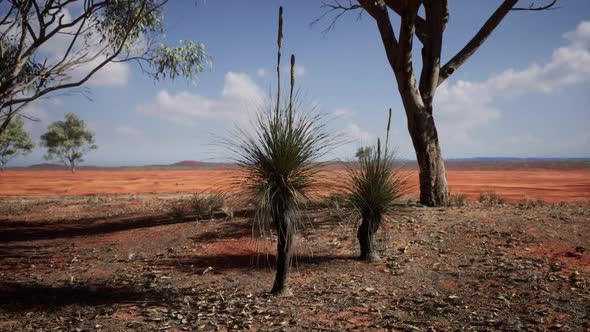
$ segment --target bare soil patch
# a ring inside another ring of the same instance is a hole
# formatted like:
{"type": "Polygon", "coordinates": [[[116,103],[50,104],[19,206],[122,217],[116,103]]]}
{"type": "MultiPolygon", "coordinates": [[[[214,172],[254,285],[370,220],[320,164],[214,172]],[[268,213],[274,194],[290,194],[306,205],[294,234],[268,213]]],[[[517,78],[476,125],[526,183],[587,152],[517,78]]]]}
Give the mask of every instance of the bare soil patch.
{"type": "MultiPolygon", "coordinates": [[[[85,170],[72,174],[67,171],[11,171],[0,174],[0,196],[62,196],[108,194],[176,193],[185,193],[225,189],[229,191],[240,190],[235,181],[239,173],[234,170],[85,170]]],[[[540,198],[548,202],[587,202],[590,197],[590,170],[577,169],[573,170],[564,170],[530,169],[528,170],[449,170],[447,173],[450,190],[455,193],[465,193],[470,201],[477,200],[480,193],[489,191],[496,192],[510,201],[516,201],[526,198],[535,200],[540,198]]],[[[409,194],[416,196],[418,192],[417,172],[413,170],[403,171],[412,181],[413,186],[409,194]]],[[[325,175],[338,178],[343,171],[334,170],[325,175]]]]}
{"type": "Polygon", "coordinates": [[[168,203],[179,198],[179,194],[143,194],[67,197],[5,197],[0,200],[0,331],[62,330],[66,331],[243,330],[294,331],[308,330],[413,331],[471,329],[481,331],[514,330],[563,330],[584,331],[590,328],[590,208],[584,204],[525,205],[485,205],[475,202],[465,206],[434,209],[412,205],[402,206],[379,233],[382,263],[369,264],[355,260],[358,251],[354,227],[354,214],[346,208],[327,208],[320,204],[311,206],[304,216],[310,227],[297,238],[297,258],[289,278],[295,297],[276,298],[267,294],[273,281],[274,239],[254,239],[248,208],[231,219],[221,211],[206,220],[190,214],[175,218],[169,214],[168,203]]]}

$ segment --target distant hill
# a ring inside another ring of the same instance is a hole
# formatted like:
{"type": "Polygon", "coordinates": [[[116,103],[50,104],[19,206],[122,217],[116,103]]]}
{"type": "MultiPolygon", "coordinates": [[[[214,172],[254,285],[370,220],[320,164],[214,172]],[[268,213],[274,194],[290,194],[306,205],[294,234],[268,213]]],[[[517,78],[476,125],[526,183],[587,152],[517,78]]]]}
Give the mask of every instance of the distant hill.
{"type": "MultiPolygon", "coordinates": [[[[451,170],[509,170],[542,169],[569,170],[578,169],[590,169],[590,158],[522,158],[500,157],[479,157],[477,158],[451,158],[445,160],[446,169],[451,170]]],[[[193,160],[185,160],[166,165],[119,166],[107,167],[100,167],[92,165],[82,165],[76,168],[82,170],[139,170],[227,170],[236,169],[237,165],[233,163],[197,161],[193,160]]],[[[51,163],[42,163],[24,167],[10,167],[14,169],[47,170],[67,170],[68,168],[61,164],[51,163]]],[[[413,160],[402,159],[397,161],[403,169],[410,170],[414,170],[418,168],[417,162],[413,160]]],[[[326,163],[327,168],[335,170],[346,168],[345,164],[354,160],[347,161],[330,161],[326,163]]]]}
{"type": "MultiPolygon", "coordinates": [[[[38,164],[35,164],[28,167],[28,169],[41,170],[65,170],[69,169],[69,168],[62,164],[52,163],[42,163],[38,164]]],[[[77,164],[76,169],[95,169],[99,168],[99,167],[91,165],[78,165],[77,164]]]]}
{"type": "Polygon", "coordinates": [[[49,170],[66,169],[66,168],[63,164],[47,163],[42,163],[38,164],[35,164],[28,167],[28,168],[32,169],[49,170]]]}
{"type": "Polygon", "coordinates": [[[181,167],[200,168],[205,167],[209,164],[208,163],[200,161],[186,160],[178,162],[175,163],[170,165],[170,166],[175,167],[181,167]]]}
{"type": "Polygon", "coordinates": [[[189,160],[182,161],[167,165],[150,165],[134,167],[122,167],[127,168],[142,169],[140,168],[149,169],[199,169],[203,170],[226,169],[233,169],[236,167],[235,164],[230,163],[214,162],[208,162],[189,160]]]}

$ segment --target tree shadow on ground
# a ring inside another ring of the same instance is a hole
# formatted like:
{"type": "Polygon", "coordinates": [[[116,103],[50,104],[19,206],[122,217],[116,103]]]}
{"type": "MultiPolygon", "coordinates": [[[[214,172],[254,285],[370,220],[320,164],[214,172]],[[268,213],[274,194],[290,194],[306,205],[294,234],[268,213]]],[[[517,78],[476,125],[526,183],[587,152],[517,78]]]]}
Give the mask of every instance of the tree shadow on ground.
{"type": "Polygon", "coordinates": [[[251,222],[242,220],[227,222],[216,225],[214,229],[200,233],[190,238],[192,241],[199,243],[208,243],[221,241],[231,239],[236,239],[250,236],[254,236],[254,233],[251,222]]]}
{"type": "MultiPolygon", "coordinates": [[[[199,256],[184,256],[155,261],[150,263],[156,266],[172,267],[186,273],[192,273],[201,274],[211,270],[215,272],[221,272],[231,270],[241,270],[254,269],[258,270],[273,269],[276,265],[276,256],[273,254],[254,252],[240,254],[223,254],[199,256]]],[[[312,268],[311,266],[339,260],[355,260],[358,258],[353,256],[331,255],[319,255],[315,256],[307,255],[295,255],[292,259],[292,266],[299,269],[312,268]]]]}
{"type": "Polygon", "coordinates": [[[171,295],[161,291],[149,289],[138,289],[126,287],[114,287],[105,285],[69,286],[63,286],[53,287],[48,285],[34,284],[26,284],[11,282],[0,282],[0,309],[14,312],[32,309],[56,309],[60,307],[77,304],[84,304],[92,306],[119,304],[150,303],[162,303],[171,299],[171,295]]]}
{"type": "MultiPolygon", "coordinates": [[[[157,226],[190,222],[194,222],[201,217],[197,215],[187,215],[180,217],[174,217],[167,215],[136,216],[122,216],[107,218],[103,217],[93,218],[88,218],[72,221],[56,223],[57,222],[11,222],[6,220],[0,221],[0,242],[25,241],[51,239],[67,237],[85,236],[110,233],[134,229],[154,227],[157,226]]],[[[251,211],[245,210],[234,213],[235,217],[245,217],[251,215],[251,211]]],[[[224,213],[215,213],[209,217],[214,219],[227,217],[224,213]]]]}

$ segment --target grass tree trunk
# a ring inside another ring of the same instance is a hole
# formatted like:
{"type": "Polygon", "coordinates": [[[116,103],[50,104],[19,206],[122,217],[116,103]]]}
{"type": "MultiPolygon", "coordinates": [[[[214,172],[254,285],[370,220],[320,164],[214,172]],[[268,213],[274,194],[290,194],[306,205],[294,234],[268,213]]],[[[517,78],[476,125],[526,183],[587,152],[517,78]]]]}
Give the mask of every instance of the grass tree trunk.
{"type": "Polygon", "coordinates": [[[420,203],[429,206],[441,206],[447,204],[449,197],[444,162],[441,151],[437,132],[434,120],[432,115],[432,111],[418,109],[408,114],[408,129],[413,143],[419,167],[420,203]]]}
{"type": "Polygon", "coordinates": [[[287,283],[288,273],[291,261],[294,227],[292,217],[292,209],[289,203],[284,204],[280,204],[277,209],[273,212],[273,217],[277,233],[278,240],[277,243],[277,266],[275,279],[271,293],[278,295],[288,296],[293,295],[287,283]]]}
{"type": "Polygon", "coordinates": [[[376,250],[375,239],[375,234],[379,227],[379,222],[378,218],[381,218],[381,216],[363,216],[361,223],[357,231],[357,237],[359,241],[361,254],[360,255],[360,259],[364,261],[371,262],[376,262],[381,260],[376,250]]]}

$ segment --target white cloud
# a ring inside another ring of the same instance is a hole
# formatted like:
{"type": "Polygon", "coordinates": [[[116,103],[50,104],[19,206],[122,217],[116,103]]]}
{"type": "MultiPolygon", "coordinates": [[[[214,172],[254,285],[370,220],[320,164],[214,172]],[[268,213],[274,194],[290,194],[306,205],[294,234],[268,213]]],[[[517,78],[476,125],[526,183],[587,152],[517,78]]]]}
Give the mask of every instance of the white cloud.
{"type": "Polygon", "coordinates": [[[564,37],[574,45],[578,45],[583,47],[583,45],[587,45],[588,42],[590,42],[590,21],[584,21],[579,24],[576,30],[570,32],[564,33],[564,37]]]}
{"type": "Polygon", "coordinates": [[[356,142],[358,142],[360,145],[371,144],[371,136],[368,132],[361,129],[357,124],[351,123],[345,127],[344,132],[345,134],[356,142]]]}
{"type": "Polygon", "coordinates": [[[590,52],[589,48],[590,34],[590,21],[585,21],[580,23],[576,30],[565,34],[564,38],[569,41],[568,45],[555,49],[547,63],[541,64],[533,64],[522,70],[509,69],[484,81],[474,82],[460,80],[453,84],[444,83],[439,87],[434,103],[435,113],[443,141],[447,143],[464,145],[474,144],[473,140],[470,136],[470,131],[485,125],[501,117],[502,111],[494,105],[494,99],[512,97],[535,93],[549,94],[569,85],[590,81],[590,52]]]}
{"type": "Polygon", "coordinates": [[[154,103],[148,104],[138,105],[137,111],[146,114],[155,115],[176,123],[182,124],[191,125],[204,118],[222,118],[231,119],[236,122],[241,122],[248,118],[249,112],[258,108],[264,102],[264,94],[262,89],[245,73],[240,73],[228,72],[225,76],[224,84],[220,98],[212,98],[184,91],[177,94],[172,94],[165,90],[159,92],[154,103]]]}
{"type": "MultiPolygon", "coordinates": [[[[130,70],[129,65],[125,63],[116,63],[110,62],[93,75],[91,79],[86,83],[90,86],[127,86],[130,70]]],[[[94,62],[83,66],[77,67],[75,71],[79,77],[85,75],[97,65],[99,61],[94,61],[94,62]]]]}
{"type": "Polygon", "coordinates": [[[115,130],[118,135],[121,136],[126,139],[139,140],[143,139],[144,135],[143,133],[144,132],[139,129],[133,127],[127,126],[120,126],[115,129],[115,130]]]}

